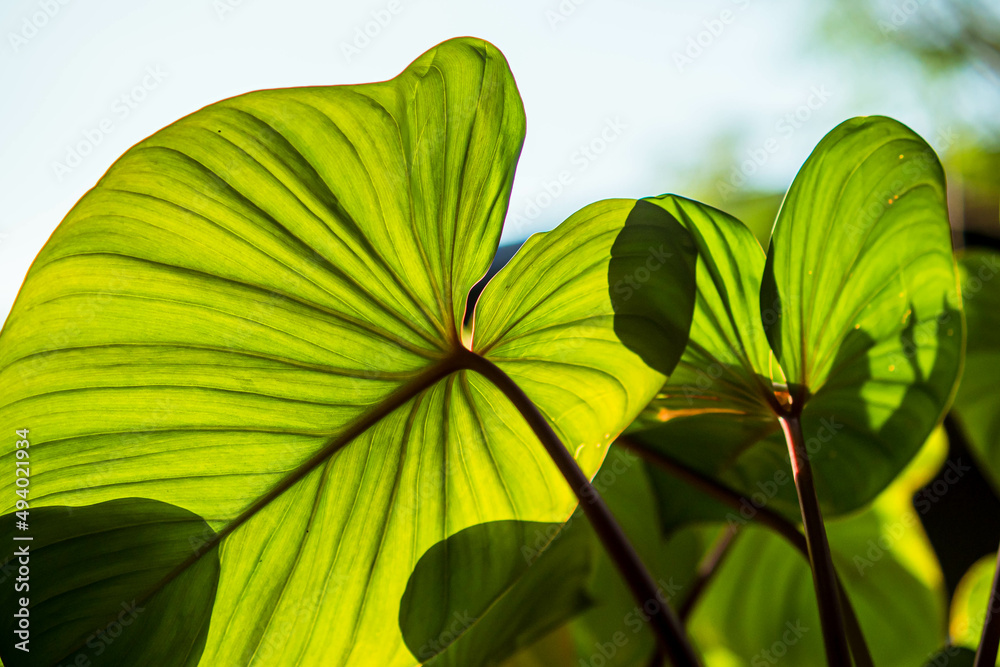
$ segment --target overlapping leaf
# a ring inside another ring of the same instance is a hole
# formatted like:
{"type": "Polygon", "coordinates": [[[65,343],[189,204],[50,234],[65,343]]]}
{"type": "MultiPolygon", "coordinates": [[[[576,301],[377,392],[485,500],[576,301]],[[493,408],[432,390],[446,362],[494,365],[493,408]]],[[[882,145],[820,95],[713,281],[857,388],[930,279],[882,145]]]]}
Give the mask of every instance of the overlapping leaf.
{"type": "MultiPolygon", "coordinates": [[[[133,496],[168,503],[203,517],[220,538],[221,576],[201,665],[417,665],[398,624],[408,575],[431,546],[477,524],[506,521],[563,522],[575,500],[514,406],[481,376],[465,369],[460,329],[467,290],[486,270],[496,246],[524,130],[524,112],[512,77],[500,52],[481,40],[459,39],[432,48],[391,81],[367,85],[259,91],[210,105],[162,130],[128,151],[66,217],[35,261],[0,337],[0,430],[32,429],[32,504],[80,506],[133,496]]],[[[610,441],[647,403],[682,350],[693,304],[693,249],[683,229],[656,207],[617,200],[589,206],[551,233],[536,237],[483,294],[474,347],[520,382],[589,475],[599,467],[610,441]],[[610,279],[637,272],[646,265],[644,289],[620,297],[610,279]],[[656,352],[640,343],[650,330],[659,334],[656,352]],[[649,256],[671,257],[650,273],[649,256]]],[[[11,503],[13,478],[4,472],[3,497],[11,503]]],[[[197,558],[212,550],[212,542],[194,551],[197,558]]]]}
{"type": "MultiPolygon", "coordinates": [[[[652,429],[635,437],[749,494],[788,464],[784,446],[777,433],[776,412],[800,410],[807,448],[813,459],[821,505],[830,515],[854,510],[874,498],[904,466],[940,419],[955,389],[961,361],[963,334],[941,168],[932,150],[910,129],[885,117],[864,117],[843,122],[822,140],[796,176],[778,216],[766,259],[747,228],[721,211],[670,195],[651,200],[671,213],[690,230],[699,248],[697,305],[690,342],[678,368],[636,427],[652,429]]],[[[797,515],[794,488],[787,484],[774,499],[774,508],[797,515]]]]}
{"type": "MultiPolygon", "coordinates": [[[[646,611],[638,605],[608,556],[598,549],[597,566],[584,591],[592,603],[564,626],[504,663],[504,667],[534,667],[538,665],[577,667],[580,663],[619,667],[649,664],[656,650],[655,638],[644,621],[645,614],[655,610],[654,601],[646,611]]],[[[595,487],[599,489],[656,580],[658,594],[677,609],[693,591],[699,562],[704,552],[724,528],[716,526],[688,530],[668,538],[662,531],[657,500],[650,483],[647,465],[619,447],[614,447],[594,479],[595,487]]],[[[594,544],[598,540],[578,510],[567,532],[574,536],[584,536],[594,544]]]]}

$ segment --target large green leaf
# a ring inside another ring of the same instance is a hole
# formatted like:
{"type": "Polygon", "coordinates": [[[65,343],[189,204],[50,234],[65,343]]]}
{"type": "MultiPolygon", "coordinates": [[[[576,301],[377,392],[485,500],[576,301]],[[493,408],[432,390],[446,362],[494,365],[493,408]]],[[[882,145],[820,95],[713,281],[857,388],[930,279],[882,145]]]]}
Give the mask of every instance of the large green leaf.
{"type": "MultiPolygon", "coordinates": [[[[875,497],[902,469],[941,418],[957,383],[962,353],[963,333],[941,167],[930,147],[907,127],[885,117],[864,117],[843,122],[820,142],[796,177],[779,212],[766,258],[750,231],[737,220],[710,207],[670,195],[651,200],[675,216],[692,234],[699,249],[697,303],[689,344],[679,366],[636,425],[636,439],[750,494],[787,467],[786,447],[780,437],[776,413],[800,410],[806,444],[813,460],[821,506],[830,516],[854,510],[875,497]]],[[[787,483],[768,499],[776,509],[798,515],[794,486],[787,483]]]]}
{"type": "MultiPolygon", "coordinates": [[[[946,603],[942,571],[912,503],[913,493],[935,475],[947,455],[947,439],[939,428],[911,464],[865,511],[826,523],[834,562],[856,612],[875,664],[881,667],[907,667],[920,664],[946,641],[946,603]]],[[[779,663],[788,667],[824,664],[824,647],[808,560],[781,536],[753,524],[742,530],[691,619],[691,631],[707,655],[736,656],[738,664],[754,665],[779,663]]],[[[721,658],[708,660],[709,667],[728,664],[721,658]]]]}
{"type": "MultiPolygon", "coordinates": [[[[221,576],[201,665],[417,665],[399,626],[400,605],[410,574],[430,547],[477,524],[505,521],[563,523],[576,501],[513,404],[482,376],[467,369],[472,356],[461,340],[461,321],[468,291],[487,269],[498,240],[524,130],[524,110],[502,54],[482,40],[460,39],[439,44],[390,81],[365,85],[258,91],[213,104],[167,127],[129,150],[66,217],[33,264],[0,337],[0,430],[32,429],[32,506],[81,506],[133,496],[168,503],[203,517],[220,539],[221,576]]],[[[611,441],[652,397],[683,349],[694,300],[694,250],[683,228],[657,207],[619,199],[588,206],[553,232],[535,237],[484,291],[473,348],[515,377],[589,475],[597,470],[611,441]],[[636,275],[645,281],[633,295],[617,295],[611,278],[636,275]],[[660,343],[655,353],[639,342],[651,331],[660,343]]],[[[12,452],[3,451],[5,504],[13,500],[12,452]]],[[[202,557],[216,545],[211,541],[195,550],[202,557]]]]}
{"type": "Polygon", "coordinates": [[[1000,263],[1000,253],[984,250],[975,250],[964,253],[959,262],[962,295],[968,330],[965,371],[955,401],[954,410],[982,469],[1000,493],[1000,394],[997,390],[997,379],[1000,375],[1000,263]]]}

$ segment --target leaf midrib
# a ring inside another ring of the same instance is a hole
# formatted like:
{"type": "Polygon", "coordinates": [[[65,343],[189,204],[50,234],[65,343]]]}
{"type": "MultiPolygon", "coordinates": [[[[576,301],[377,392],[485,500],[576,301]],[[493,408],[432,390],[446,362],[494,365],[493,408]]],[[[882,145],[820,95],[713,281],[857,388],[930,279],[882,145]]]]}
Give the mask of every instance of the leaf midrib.
{"type": "MultiPolygon", "coordinates": [[[[324,445],[319,451],[282,478],[279,483],[204,543],[202,547],[178,565],[138,599],[140,604],[150,599],[203,557],[217,547],[225,539],[318,467],[329,461],[331,456],[408,402],[439,382],[457,372],[475,370],[474,358],[481,356],[464,347],[456,346],[448,356],[443,357],[367,411],[324,445]]],[[[80,647],[75,646],[62,661],[80,647]]]]}

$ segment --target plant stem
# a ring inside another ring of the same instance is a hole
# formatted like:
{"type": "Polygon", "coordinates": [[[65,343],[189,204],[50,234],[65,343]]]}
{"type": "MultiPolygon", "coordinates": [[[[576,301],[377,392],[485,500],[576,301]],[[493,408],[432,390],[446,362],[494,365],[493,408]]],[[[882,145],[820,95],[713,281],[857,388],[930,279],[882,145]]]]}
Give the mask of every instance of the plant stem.
{"type": "Polygon", "coordinates": [[[794,480],[797,491],[817,599],[828,665],[838,667],[851,665],[843,618],[841,613],[839,589],[836,572],[834,568],[816,492],[809,455],[806,449],[799,416],[794,415],[779,415],[778,419],[784,433],[792,466],[794,480]]]}
{"type": "MultiPolygon", "coordinates": [[[[621,437],[615,442],[620,446],[662,469],[669,474],[684,482],[737,511],[742,510],[744,497],[737,491],[698,471],[662,453],[642,446],[625,437],[621,437]]],[[[873,661],[854,609],[838,577],[838,583],[841,605],[847,627],[849,644],[857,667],[874,667],[873,661]]],[[[796,526],[782,515],[764,506],[755,507],[756,514],[751,519],[773,530],[784,538],[809,561],[808,546],[805,538],[796,526]]]]}
{"type": "Polygon", "coordinates": [[[722,531],[711,548],[697,565],[696,578],[688,595],[681,606],[679,613],[681,620],[686,624],[700,597],[714,575],[718,570],[729,551],[738,530],[735,526],[726,526],[722,531]]]}
{"type": "Polygon", "coordinates": [[[697,667],[699,662],[679,620],[667,601],[657,590],[654,580],[603,500],[542,414],[518,385],[498,367],[485,358],[469,353],[476,358],[467,360],[468,366],[488,379],[515,405],[544,447],[579,499],[580,505],[608,553],[616,565],[643,611],[647,616],[662,649],[677,667],[697,667]],[[654,611],[650,614],[650,604],[654,611]]]}
{"type": "Polygon", "coordinates": [[[1000,551],[998,551],[997,564],[987,605],[981,638],[974,662],[974,667],[995,667],[998,653],[1000,646],[1000,551]]]}

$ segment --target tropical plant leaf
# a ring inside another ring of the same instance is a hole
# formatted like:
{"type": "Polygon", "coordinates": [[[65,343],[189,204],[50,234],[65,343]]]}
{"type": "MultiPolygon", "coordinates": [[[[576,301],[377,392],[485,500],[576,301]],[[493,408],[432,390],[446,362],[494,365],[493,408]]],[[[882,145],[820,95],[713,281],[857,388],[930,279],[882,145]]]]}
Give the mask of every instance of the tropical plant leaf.
{"type": "MultiPolygon", "coordinates": [[[[656,649],[655,638],[644,621],[644,614],[654,611],[654,607],[644,611],[636,602],[608,556],[601,550],[593,549],[598,555],[595,570],[584,588],[591,603],[563,627],[563,631],[554,632],[504,663],[504,667],[531,667],[537,664],[559,664],[553,656],[562,655],[566,665],[599,664],[605,667],[626,667],[649,664],[656,649]]],[[[594,479],[594,486],[600,491],[656,580],[659,594],[677,608],[692,591],[700,559],[721,530],[716,526],[688,530],[668,537],[662,530],[657,501],[650,483],[648,465],[619,447],[614,447],[594,479]]],[[[578,535],[582,533],[596,546],[597,538],[578,510],[565,533],[578,535]]]]}
{"type": "Polygon", "coordinates": [[[88,665],[112,667],[127,664],[154,664],[166,667],[198,665],[207,635],[220,569],[217,551],[206,555],[174,578],[167,579],[178,563],[190,555],[194,546],[215,534],[200,517],[180,508],[151,500],[126,498],[80,508],[52,506],[29,510],[28,529],[15,529],[15,516],[3,516],[4,544],[13,545],[2,565],[5,581],[0,598],[7,640],[0,645],[0,656],[7,667],[36,667],[40,665],[88,665]],[[21,601],[28,601],[26,616],[21,601]]]}
{"type": "Polygon", "coordinates": [[[600,546],[578,523],[564,524],[504,521],[474,525],[433,546],[423,555],[411,575],[401,603],[399,624],[411,653],[429,665],[469,665],[487,662],[495,664],[591,606],[586,590],[600,546]]]}
{"type": "MultiPolygon", "coordinates": [[[[855,510],[874,498],[902,469],[941,418],[955,389],[961,363],[963,334],[941,168],[931,148],[907,127],[885,117],[864,117],[843,122],[821,141],[795,178],[776,221],[766,259],[748,229],[733,218],[710,207],[670,195],[651,200],[675,216],[690,231],[699,249],[697,302],[690,341],[678,368],[633,428],[653,429],[634,438],[751,495],[779,470],[787,470],[787,449],[778,432],[776,413],[799,410],[823,512],[832,516],[855,510]]],[[[798,516],[794,485],[784,485],[772,500],[774,509],[798,516]]]]}
{"type": "MultiPolygon", "coordinates": [[[[830,521],[826,525],[834,561],[859,620],[875,664],[887,667],[921,664],[946,641],[946,603],[942,572],[912,503],[913,493],[936,475],[947,454],[947,439],[939,428],[901,475],[863,513],[830,521]]],[[[736,655],[740,664],[760,665],[779,661],[787,666],[823,664],[824,657],[823,640],[808,561],[782,537],[752,523],[742,529],[691,618],[690,630],[706,654],[736,655]]]]}
{"type": "Polygon", "coordinates": [[[997,277],[1000,272],[1000,253],[984,250],[971,250],[960,256],[959,268],[964,308],[968,330],[965,369],[954,405],[954,411],[983,471],[1000,494],[1000,398],[997,391],[997,379],[1000,375],[1000,282],[997,277]]]}
{"type": "MultiPolygon", "coordinates": [[[[135,496],[168,503],[203,517],[218,535],[194,552],[203,557],[220,543],[221,575],[202,664],[417,665],[398,624],[407,579],[428,548],[475,525],[503,521],[563,523],[576,501],[513,404],[481,376],[466,369],[472,355],[461,340],[465,298],[495,252],[525,126],[522,105],[506,62],[494,46],[477,39],[458,39],[434,47],[391,81],[364,85],[258,91],[213,104],[172,124],[129,150],[66,217],[33,264],[0,337],[0,426],[32,429],[33,506],[81,506],[135,496]]],[[[534,238],[517,257],[518,275],[504,272],[486,288],[479,307],[481,323],[472,346],[519,381],[588,474],[596,472],[611,441],[650,399],[683,349],[694,300],[694,248],[677,222],[655,207],[619,200],[589,206],[553,232],[534,238]],[[642,263],[647,281],[634,294],[616,295],[608,278],[635,272],[642,263]],[[656,355],[635,342],[653,329],[661,335],[656,355]],[[656,302],[668,309],[645,319],[635,316],[656,302]]],[[[11,503],[13,479],[4,473],[4,498],[11,503]]]]}
{"type": "MultiPolygon", "coordinates": [[[[983,557],[970,567],[960,581],[954,592],[951,603],[949,629],[951,640],[955,646],[964,647],[974,652],[979,647],[996,569],[997,553],[983,557]]],[[[1000,666],[1000,658],[996,662],[1000,666]]]]}

